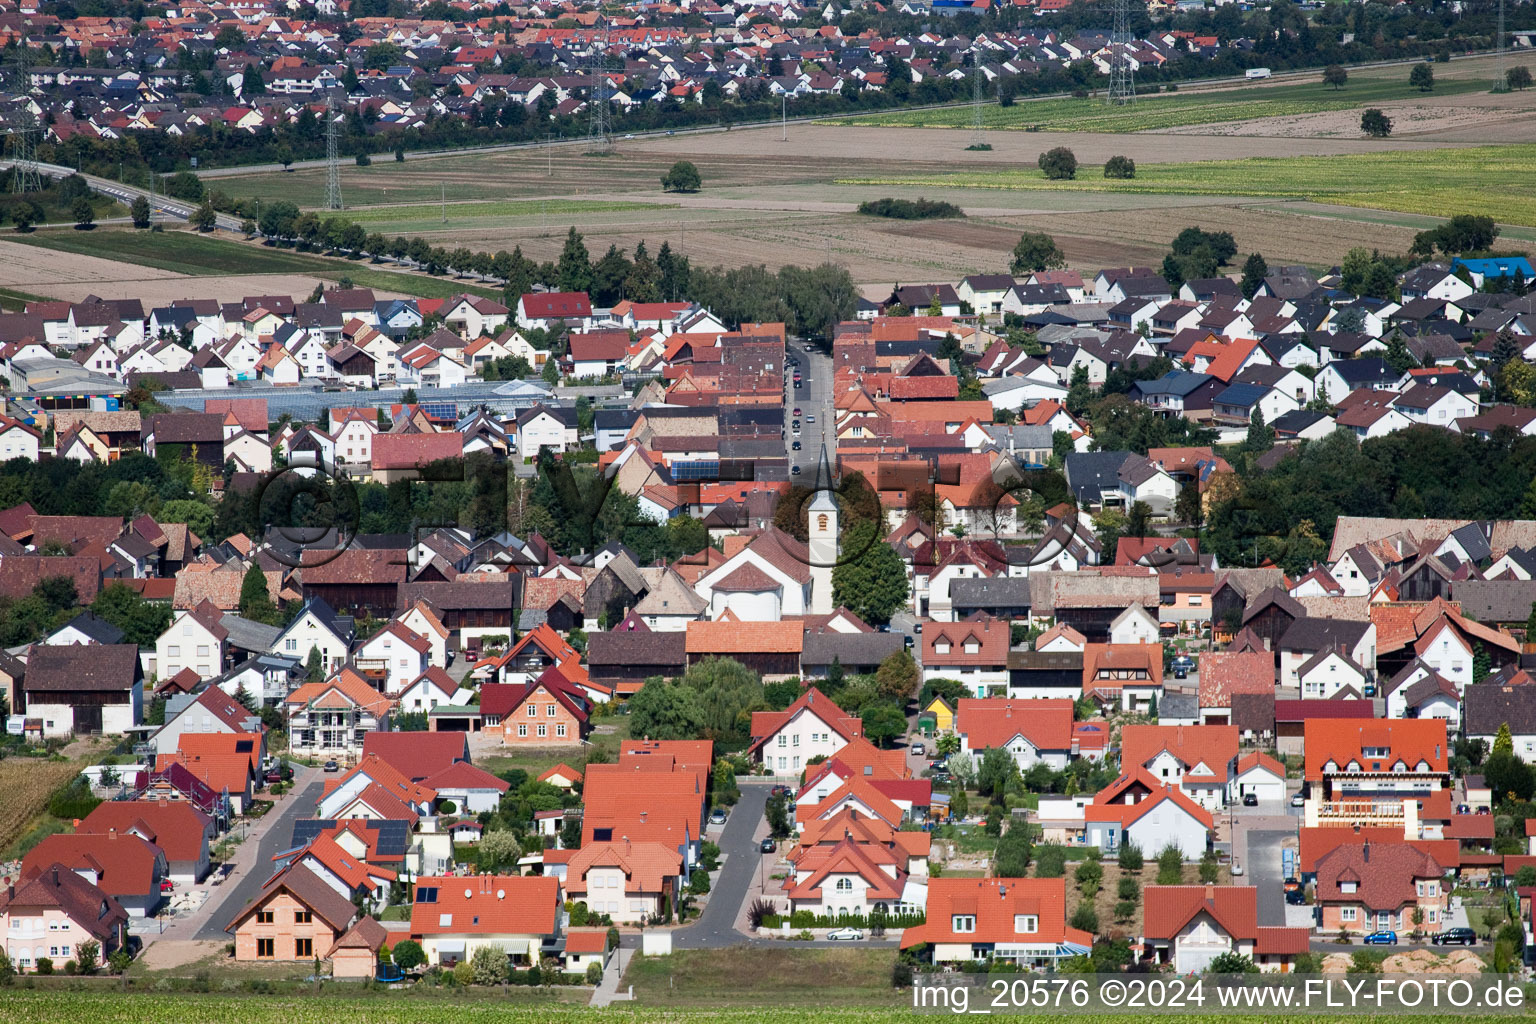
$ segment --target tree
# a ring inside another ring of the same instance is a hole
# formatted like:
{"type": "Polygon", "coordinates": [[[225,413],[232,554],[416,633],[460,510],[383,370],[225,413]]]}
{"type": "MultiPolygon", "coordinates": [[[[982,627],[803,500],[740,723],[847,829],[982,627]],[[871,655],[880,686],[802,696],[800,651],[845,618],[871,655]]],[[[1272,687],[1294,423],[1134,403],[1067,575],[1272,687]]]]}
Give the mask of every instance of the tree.
{"type": "Polygon", "coordinates": [[[217,215],[210,201],[206,200],[189,215],[189,224],[201,232],[211,231],[217,224],[217,215]]]}
{"type": "Polygon", "coordinates": [[[782,794],[775,794],[768,799],[765,814],[771,833],[774,837],[780,837],[789,836],[791,829],[791,819],[788,807],[788,798],[782,794]]]}
{"type": "Polygon", "coordinates": [[[1244,444],[1245,449],[1256,454],[1265,452],[1273,447],[1275,439],[1274,429],[1266,424],[1262,409],[1256,405],[1251,415],[1250,422],[1244,444]]]}
{"type": "Polygon", "coordinates": [[[878,691],[882,696],[898,700],[904,705],[910,698],[920,678],[920,671],[911,653],[904,649],[892,653],[883,660],[876,671],[876,680],[878,691]]]}
{"type": "Polygon", "coordinates": [[[1331,86],[1336,90],[1341,90],[1348,80],[1348,74],[1343,66],[1336,64],[1330,64],[1324,69],[1322,78],[1324,83],[1331,86]]]}
{"type": "Polygon", "coordinates": [[[1077,159],[1072,150],[1066,147],[1055,147],[1040,154],[1037,161],[1039,168],[1048,180],[1070,180],[1074,178],[1077,170],[1077,159]]]}
{"type": "Polygon", "coordinates": [[[1513,754],[1514,750],[1510,725],[1506,722],[1502,722],[1499,728],[1492,746],[1492,753],[1496,754],[1500,753],[1513,754]]]}
{"type": "Polygon", "coordinates": [[[1206,973],[1216,975],[1224,974],[1231,975],[1237,975],[1256,974],[1260,973],[1259,967],[1251,958],[1235,952],[1228,951],[1213,958],[1208,965],[1206,973]]]}
{"type": "Polygon", "coordinates": [[[1140,847],[1132,841],[1126,841],[1120,846],[1117,859],[1118,863],[1122,870],[1130,872],[1138,872],[1142,870],[1144,858],[1140,847]]]}
{"type": "MultiPolygon", "coordinates": [[[[911,591],[905,563],[889,543],[881,539],[869,544],[860,554],[835,566],[832,574],[833,604],[846,606],[866,621],[877,625],[887,623],[894,612],[906,604],[911,591]]],[[[878,536],[878,525],[871,523],[849,530],[844,543],[845,549],[878,536]]]]}
{"type": "Polygon", "coordinates": [[[572,225],[569,231],[556,266],[556,272],[560,289],[566,292],[587,292],[592,289],[593,275],[590,258],[582,237],[572,225]]]}
{"type": "Polygon", "coordinates": [[[273,154],[275,162],[279,163],[285,172],[289,170],[294,158],[294,154],[292,148],[286,143],[278,143],[274,148],[273,154]]]}
{"type": "Polygon", "coordinates": [[[76,954],[75,959],[79,973],[83,975],[91,975],[97,972],[99,964],[100,945],[96,940],[87,939],[80,942],[76,947],[76,954]]]}
{"type": "Polygon", "coordinates": [[[1246,298],[1252,299],[1262,285],[1269,272],[1266,260],[1261,254],[1256,252],[1249,255],[1243,266],[1243,275],[1240,286],[1243,294],[1246,298]]]}
{"type": "Polygon", "coordinates": [[[861,712],[861,723],[864,736],[881,747],[887,747],[895,739],[905,733],[907,724],[906,718],[902,710],[892,703],[881,702],[871,706],[863,708],[861,712]]]}
{"type": "Polygon", "coordinates": [[[702,178],[696,166],[691,161],[679,160],[660,178],[665,192],[698,192],[702,186],[702,178]]]}
{"type": "Polygon", "coordinates": [[[1526,643],[1536,643],[1536,602],[1533,602],[1526,626],[1526,643]]]}
{"type": "Polygon", "coordinates": [[[984,751],[977,774],[977,789],[982,796],[1000,796],[1006,791],[1009,782],[1018,777],[1017,765],[1009,751],[1003,748],[991,747],[984,751]]]}
{"type": "Polygon", "coordinates": [[[1015,277],[1050,269],[1058,269],[1065,266],[1065,257],[1051,236],[1041,232],[1025,232],[1013,248],[1010,271],[1015,277]]]}
{"type": "Polygon", "coordinates": [[[1183,875],[1183,856],[1179,848],[1170,845],[1164,848],[1157,857],[1158,869],[1157,885],[1176,885],[1182,883],[1183,875]]]}
{"type": "Polygon", "coordinates": [[[1145,501],[1138,500],[1133,503],[1128,511],[1125,530],[1126,535],[1144,538],[1151,529],[1152,509],[1145,501]]]}
{"type": "Polygon", "coordinates": [[[239,607],[240,614],[245,618],[271,625],[277,625],[277,610],[270,597],[265,573],[257,563],[253,562],[244,575],[240,594],[239,607]]]}
{"type": "Polygon", "coordinates": [[[307,681],[312,682],[324,681],[324,665],[322,656],[317,646],[312,646],[306,660],[306,669],[307,681]]]}
{"type": "Polygon", "coordinates": [[[426,962],[426,956],[420,944],[410,939],[402,939],[391,948],[391,956],[393,963],[403,971],[410,971],[426,962]]]}
{"type": "Polygon", "coordinates": [[[1507,69],[1505,73],[1506,85],[1510,90],[1524,90],[1532,84],[1532,73],[1527,65],[1517,65],[1507,69]]]}
{"type": "Polygon", "coordinates": [[[1069,921],[1069,925],[1073,928],[1093,934],[1097,934],[1099,927],[1099,918],[1090,900],[1084,900],[1078,904],[1069,921]]]}
{"type": "Polygon", "coordinates": [[[1110,179],[1134,179],[1136,170],[1134,159],[1121,155],[1117,155],[1110,158],[1104,165],[1104,177],[1110,179]]]}
{"type": "Polygon", "coordinates": [[[696,691],[688,687],[671,684],[658,677],[647,681],[628,702],[630,710],[629,728],[632,735],[665,740],[696,739],[704,726],[704,717],[696,691]]]}
{"type": "MultiPolygon", "coordinates": [[[[762,683],[758,674],[734,659],[719,657],[706,657],[687,671],[681,683],[695,694],[703,728],[717,738],[746,732],[744,717],[752,707],[760,707],[764,698],[762,683]]],[[[684,736],[657,736],[653,738],[693,738],[684,736]]],[[[631,729],[636,725],[631,718],[631,729]]]]}
{"type": "Polygon", "coordinates": [[[1409,77],[1409,83],[1411,87],[1423,92],[1431,91],[1434,86],[1434,73],[1429,64],[1420,62],[1414,65],[1409,77]]]}
{"type": "Polygon", "coordinates": [[[1361,130],[1370,137],[1384,138],[1390,135],[1392,130],[1392,121],[1378,108],[1368,108],[1363,113],[1361,119],[1361,130]]]}
{"type": "Polygon", "coordinates": [[[487,986],[502,984],[507,981],[509,974],[509,962],[506,952],[494,946],[479,946],[471,957],[470,964],[474,984],[487,986]]]}
{"type": "Polygon", "coordinates": [[[136,229],[149,228],[151,221],[151,209],[147,198],[140,194],[133,201],[130,207],[130,214],[133,225],[136,229]]]}
{"type": "Polygon", "coordinates": [[[205,187],[196,174],[188,169],[178,172],[164,181],[163,189],[170,197],[191,202],[200,202],[205,196],[205,187]]]}
{"type": "Polygon", "coordinates": [[[85,197],[75,199],[71,207],[71,215],[75,221],[75,225],[78,230],[91,230],[94,226],[94,208],[90,200],[85,197]]]}
{"type": "Polygon", "coordinates": [[[994,855],[993,874],[1002,878],[1022,878],[1026,876],[1030,862],[1033,856],[1033,847],[1027,827],[1016,825],[1007,830],[998,841],[994,855]]]}

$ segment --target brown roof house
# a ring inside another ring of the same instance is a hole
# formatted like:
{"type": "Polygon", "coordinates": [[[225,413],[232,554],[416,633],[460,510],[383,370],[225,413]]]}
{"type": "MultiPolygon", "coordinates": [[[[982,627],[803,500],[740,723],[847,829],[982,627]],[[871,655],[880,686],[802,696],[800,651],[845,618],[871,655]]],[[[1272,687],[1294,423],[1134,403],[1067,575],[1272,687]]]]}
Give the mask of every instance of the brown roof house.
{"type": "Polygon", "coordinates": [[[295,865],[286,869],[270,880],[260,893],[230,921],[225,930],[235,936],[235,957],[237,961],[310,961],[331,953],[359,915],[352,903],[306,867],[295,865]]]}
{"type": "Polygon", "coordinates": [[[106,645],[34,646],[28,660],[24,686],[29,717],[42,719],[44,737],[66,737],[76,734],[122,735],[142,721],[143,679],[138,646],[126,644],[106,645]]]}

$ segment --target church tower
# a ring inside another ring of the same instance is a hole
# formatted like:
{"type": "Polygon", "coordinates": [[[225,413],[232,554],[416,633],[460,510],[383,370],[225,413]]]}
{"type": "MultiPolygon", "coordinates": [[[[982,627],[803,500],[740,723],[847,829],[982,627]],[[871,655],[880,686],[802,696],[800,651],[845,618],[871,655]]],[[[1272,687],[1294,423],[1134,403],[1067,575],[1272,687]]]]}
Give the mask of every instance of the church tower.
{"type": "Polygon", "coordinates": [[[808,524],[808,547],[812,585],[810,612],[814,614],[829,614],[834,610],[832,577],[839,553],[839,509],[833,487],[831,469],[824,444],[818,468],[814,495],[809,507],[808,524]]]}

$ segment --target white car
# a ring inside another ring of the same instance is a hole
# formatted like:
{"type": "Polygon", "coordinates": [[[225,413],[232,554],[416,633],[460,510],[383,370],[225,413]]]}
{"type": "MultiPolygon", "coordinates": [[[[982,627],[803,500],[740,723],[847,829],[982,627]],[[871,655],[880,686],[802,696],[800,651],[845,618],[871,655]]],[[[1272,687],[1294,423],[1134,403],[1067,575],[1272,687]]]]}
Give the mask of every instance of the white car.
{"type": "Polygon", "coordinates": [[[633,140],[636,136],[633,134],[626,134],[623,139],[629,140],[633,140]]]}
{"type": "Polygon", "coordinates": [[[1230,870],[1231,875],[1238,878],[1244,874],[1244,870],[1241,864],[1233,860],[1230,870]]]}
{"type": "Polygon", "coordinates": [[[827,939],[833,941],[841,941],[845,940],[854,941],[864,940],[864,935],[863,931],[857,928],[849,927],[833,930],[827,935],[827,939]]]}

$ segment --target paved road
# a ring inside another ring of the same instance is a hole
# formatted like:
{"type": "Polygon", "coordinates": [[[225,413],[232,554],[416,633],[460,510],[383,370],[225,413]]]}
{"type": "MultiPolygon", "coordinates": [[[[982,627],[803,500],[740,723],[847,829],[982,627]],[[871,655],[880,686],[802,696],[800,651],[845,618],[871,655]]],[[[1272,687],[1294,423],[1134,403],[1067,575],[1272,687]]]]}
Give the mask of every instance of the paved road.
{"type": "Polygon", "coordinates": [[[1246,868],[1251,883],[1258,888],[1258,924],[1265,926],[1284,926],[1286,922],[1281,856],[1281,842],[1295,833],[1279,830],[1248,830],[1246,834],[1246,868]]]}
{"type": "Polygon", "coordinates": [[[801,474],[791,479],[809,485],[814,483],[822,446],[826,446],[829,460],[835,456],[834,396],[832,390],[832,363],[830,355],[813,345],[792,341],[788,344],[788,353],[798,361],[798,366],[791,366],[786,383],[786,405],[791,414],[786,437],[790,466],[800,466],[801,474]],[[802,375],[801,387],[795,387],[792,378],[797,371],[802,375]],[[792,425],[797,419],[800,424],[798,434],[792,425]],[[802,446],[798,451],[793,448],[797,442],[802,446]],[[797,408],[800,416],[793,415],[797,408]],[[814,415],[815,423],[809,420],[814,415]]]}
{"type": "MultiPolygon", "coordinates": [[[[170,198],[162,193],[151,194],[148,190],[91,174],[80,174],[93,190],[111,197],[127,205],[142,195],[150,201],[152,215],[163,215],[184,221],[188,220],[196,205],[170,198]]],[[[55,178],[64,178],[79,172],[69,166],[44,163],[38,163],[37,168],[40,174],[55,178]]],[[[216,215],[216,224],[218,228],[229,231],[240,231],[241,219],[221,213],[216,215]]],[[[8,171],[12,166],[10,161],[0,161],[0,170],[8,171]]]]}
{"type": "Polygon", "coordinates": [[[271,858],[288,847],[291,841],[294,822],[301,817],[310,817],[314,815],[323,787],[323,775],[314,772],[312,780],[294,797],[284,802],[257,841],[257,853],[254,863],[236,872],[228,888],[221,886],[222,899],[206,917],[195,938],[202,940],[228,938],[224,928],[235,913],[255,898],[271,875],[271,858]]]}
{"type": "Polygon", "coordinates": [[[724,859],[720,872],[704,910],[696,923],[673,931],[674,947],[683,949],[721,948],[746,942],[747,938],[735,930],[735,923],[762,856],[757,847],[754,831],[763,818],[772,782],[745,783],[740,786],[741,795],[717,841],[724,859]]]}

